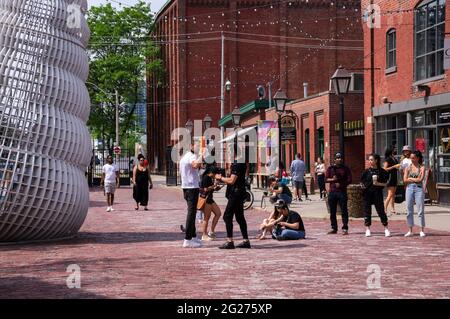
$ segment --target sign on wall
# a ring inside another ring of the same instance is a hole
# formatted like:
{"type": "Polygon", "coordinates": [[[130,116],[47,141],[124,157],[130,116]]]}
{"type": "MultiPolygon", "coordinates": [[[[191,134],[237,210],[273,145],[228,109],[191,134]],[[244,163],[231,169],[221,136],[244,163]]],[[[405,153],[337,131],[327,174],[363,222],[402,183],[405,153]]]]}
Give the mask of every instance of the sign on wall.
{"type": "Polygon", "coordinates": [[[444,68],[445,70],[449,70],[450,68],[450,38],[446,38],[444,42],[444,68]]]}

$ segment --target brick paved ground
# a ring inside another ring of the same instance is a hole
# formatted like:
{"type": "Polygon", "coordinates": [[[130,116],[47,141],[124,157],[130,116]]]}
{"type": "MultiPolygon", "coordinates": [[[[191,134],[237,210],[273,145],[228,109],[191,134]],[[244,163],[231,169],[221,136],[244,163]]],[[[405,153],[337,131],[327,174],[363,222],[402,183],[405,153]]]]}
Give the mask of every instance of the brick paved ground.
{"type": "MultiPolygon", "coordinates": [[[[329,228],[327,221],[318,219],[305,219],[308,239],[302,241],[280,242],[269,240],[252,242],[254,249],[247,250],[222,251],[217,248],[223,241],[210,242],[202,249],[181,249],[183,235],[178,228],[185,218],[185,205],[179,190],[159,186],[151,192],[151,211],[134,211],[129,187],[118,190],[118,203],[114,213],[105,213],[102,192],[91,192],[91,210],[78,238],[62,242],[7,246],[0,246],[0,298],[7,298],[188,298],[397,298],[450,297],[450,233],[429,230],[428,238],[404,238],[405,221],[393,221],[391,227],[393,238],[384,238],[378,219],[373,227],[374,237],[365,239],[362,220],[351,221],[351,233],[348,237],[323,235],[329,228]],[[66,285],[66,269],[71,263],[81,266],[81,289],[68,289],[66,285]],[[372,263],[381,267],[381,289],[367,289],[368,268],[372,263]]],[[[257,234],[257,225],[266,215],[264,211],[254,210],[246,213],[252,238],[257,234]]],[[[223,221],[220,221],[218,231],[219,237],[225,237],[223,221]]]]}

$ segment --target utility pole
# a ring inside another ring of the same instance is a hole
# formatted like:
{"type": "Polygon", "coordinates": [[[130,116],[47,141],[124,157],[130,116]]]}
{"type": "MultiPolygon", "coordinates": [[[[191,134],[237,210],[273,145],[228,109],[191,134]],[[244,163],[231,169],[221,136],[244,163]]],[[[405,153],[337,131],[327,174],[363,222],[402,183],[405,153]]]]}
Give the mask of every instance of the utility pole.
{"type": "Polygon", "coordinates": [[[117,88],[115,91],[116,101],[116,146],[120,146],[119,141],[119,96],[117,88]]]}
{"type": "MultiPolygon", "coordinates": [[[[224,54],[225,46],[225,37],[222,31],[221,33],[221,119],[223,119],[225,115],[224,106],[225,108],[225,76],[224,72],[225,52],[224,54]]],[[[220,153],[222,165],[220,166],[224,167],[224,155],[223,142],[220,149],[220,153]]],[[[225,139],[224,138],[224,126],[221,126],[221,140],[225,139]]]]}

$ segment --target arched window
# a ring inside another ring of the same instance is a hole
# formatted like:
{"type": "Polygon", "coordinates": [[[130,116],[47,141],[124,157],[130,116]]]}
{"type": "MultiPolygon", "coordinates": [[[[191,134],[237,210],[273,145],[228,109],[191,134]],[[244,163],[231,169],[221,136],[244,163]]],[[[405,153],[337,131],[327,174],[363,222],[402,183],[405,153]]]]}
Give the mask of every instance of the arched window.
{"type": "Polygon", "coordinates": [[[415,80],[417,81],[430,78],[444,74],[443,60],[444,54],[445,22],[445,0],[425,0],[418,5],[415,11],[415,80]]]}
{"type": "Polygon", "coordinates": [[[396,61],[396,31],[395,29],[391,29],[387,32],[386,37],[386,69],[392,69],[396,67],[397,66],[396,61]]]}

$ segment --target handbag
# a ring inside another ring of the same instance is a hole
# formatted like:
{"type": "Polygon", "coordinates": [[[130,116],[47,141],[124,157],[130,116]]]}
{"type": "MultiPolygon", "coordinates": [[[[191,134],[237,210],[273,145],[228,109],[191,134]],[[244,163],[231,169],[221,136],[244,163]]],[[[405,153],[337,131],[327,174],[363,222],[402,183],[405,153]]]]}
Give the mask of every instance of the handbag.
{"type": "Polygon", "coordinates": [[[197,204],[197,210],[203,210],[206,204],[206,197],[199,196],[197,204]]]}

